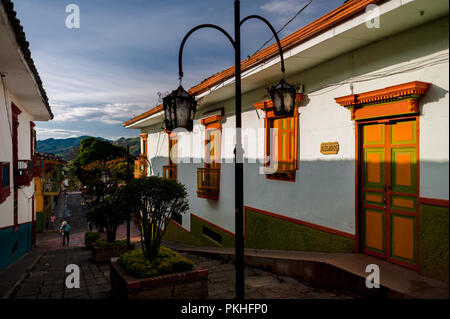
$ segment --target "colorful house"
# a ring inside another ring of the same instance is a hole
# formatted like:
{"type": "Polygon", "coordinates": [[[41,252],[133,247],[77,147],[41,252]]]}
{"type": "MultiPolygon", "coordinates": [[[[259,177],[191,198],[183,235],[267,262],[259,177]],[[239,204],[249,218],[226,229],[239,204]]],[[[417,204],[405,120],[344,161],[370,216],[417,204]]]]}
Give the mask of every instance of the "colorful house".
{"type": "Polygon", "coordinates": [[[0,72],[1,76],[0,95],[0,227],[0,269],[4,268],[16,260],[31,249],[34,239],[36,215],[35,185],[33,177],[37,176],[39,169],[34,160],[35,140],[34,121],[47,121],[53,118],[46,94],[30,53],[23,29],[9,0],[0,0],[0,72]]]}
{"type": "Polygon", "coordinates": [[[61,191],[63,180],[63,168],[66,164],[66,161],[59,157],[51,154],[35,153],[35,160],[41,168],[39,172],[34,179],[35,185],[36,211],[36,231],[38,232],[48,228],[50,217],[54,211],[57,203],[58,197],[61,191]]]}
{"type": "MultiPolygon", "coordinates": [[[[448,281],[449,241],[449,90],[448,1],[361,1],[349,0],[336,9],[281,40],[286,64],[286,80],[299,86],[294,117],[284,118],[275,116],[266,88],[280,81],[280,61],[276,44],[269,46],[242,62],[242,113],[244,157],[245,246],[249,248],[333,252],[351,252],[371,255],[417,271],[425,275],[448,281]]],[[[176,179],[186,185],[190,202],[190,213],[174,217],[165,238],[196,245],[230,247],[234,245],[234,191],[233,136],[235,124],[234,103],[234,68],[230,67],[192,87],[189,92],[196,95],[198,103],[193,133],[166,132],[160,129],[164,118],[163,105],[158,106],[124,123],[127,129],[139,129],[152,168],[147,173],[176,179]]]]}

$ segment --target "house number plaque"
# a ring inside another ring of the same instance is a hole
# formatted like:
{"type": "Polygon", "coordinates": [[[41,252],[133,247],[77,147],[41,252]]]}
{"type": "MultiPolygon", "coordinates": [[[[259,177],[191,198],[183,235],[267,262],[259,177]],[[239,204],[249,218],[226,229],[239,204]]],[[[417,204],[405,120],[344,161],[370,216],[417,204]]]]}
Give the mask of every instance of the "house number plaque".
{"type": "Polygon", "coordinates": [[[325,155],[336,154],[338,154],[339,150],[339,143],[337,142],[329,142],[325,143],[321,143],[320,148],[320,152],[325,155]]]}

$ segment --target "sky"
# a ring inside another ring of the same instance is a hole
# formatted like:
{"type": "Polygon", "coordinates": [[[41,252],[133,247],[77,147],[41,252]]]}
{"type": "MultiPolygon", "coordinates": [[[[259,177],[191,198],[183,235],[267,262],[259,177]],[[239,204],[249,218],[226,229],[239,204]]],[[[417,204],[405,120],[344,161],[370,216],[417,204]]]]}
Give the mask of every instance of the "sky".
{"type": "MultiPolygon", "coordinates": [[[[152,108],[160,103],[158,93],[166,94],[178,86],[178,50],[184,35],[198,24],[213,23],[222,27],[233,36],[234,32],[234,9],[233,0],[75,0],[13,0],[15,9],[30,43],[31,54],[44,85],[54,116],[53,120],[46,122],[36,122],[37,139],[64,138],[87,135],[101,137],[113,140],[123,137],[134,137],[139,135],[139,130],[131,130],[123,128],[123,122],[152,108]],[[66,6],[73,3],[80,9],[80,28],[66,28],[66,6]]],[[[183,55],[183,86],[187,89],[216,73],[234,65],[234,53],[228,40],[217,30],[202,29],[194,33],[186,43],[183,55]]],[[[256,14],[263,16],[278,30],[300,10],[309,0],[241,0],[241,17],[256,14]]],[[[280,39],[292,33],[342,4],[345,0],[312,0],[311,4],[279,34],[280,39]]],[[[241,28],[242,58],[255,52],[264,43],[271,38],[271,32],[264,24],[256,20],[249,20],[241,28]]]]}

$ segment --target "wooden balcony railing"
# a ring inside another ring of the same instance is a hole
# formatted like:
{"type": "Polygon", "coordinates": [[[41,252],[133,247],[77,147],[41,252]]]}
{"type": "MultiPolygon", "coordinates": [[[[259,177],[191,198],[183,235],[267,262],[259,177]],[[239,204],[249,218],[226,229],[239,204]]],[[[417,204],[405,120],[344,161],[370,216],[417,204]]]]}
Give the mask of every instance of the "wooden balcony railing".
{"type": "Polygon", "coordinates": [[[220,168],[197,168],[197,191],[198,197],[210,199],[218,199],[219,195],[220,187],[220,168]]]}
{"type": "Polygon", "coordinates": [[[31,160],[18,160],[16,169],[14,171],[14,185],[18,187],[27,185],[31,183],[33,173],[32,168],[33,168],[31,160]]]}
{"type": "Polygon", "coordinates": [[[163,178],[169,180],[177,180],[177,166],[175,165],[164,165],[163,168],[163,178]]]}
{"type": "Polygon", "coordinates": [[[143,160],[135,160],[134,165],[134,176],[135,178],[139,178],[147,175],[147,166],[146,162],[143,162],[143,160]]]}

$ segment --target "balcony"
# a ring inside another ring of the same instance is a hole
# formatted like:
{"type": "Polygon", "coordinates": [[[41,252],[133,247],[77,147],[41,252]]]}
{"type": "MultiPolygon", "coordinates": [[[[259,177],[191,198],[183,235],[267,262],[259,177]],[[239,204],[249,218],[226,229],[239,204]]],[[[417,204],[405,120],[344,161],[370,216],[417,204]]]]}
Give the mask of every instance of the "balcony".
{"type": "Polygon", "coordinates": [[[164,165],[163,168],[163,178],[169,180],[177,180],[177,166],[175,165],[164,165]]]}
{"type": "Polygon", "coordinates": [[[220,182],[220,168],[197,168],[197,193],[199,198],[213,199],[217,200],[219,198],[220,182]]]}
{"type": "Polygon", "coordinates": [[[39,177],[42,175],[43,171],[43,160],[39,157],[33,157],[32,177],[39,177]]]}
{"type": "Polygon", "coordinates": [[[14,172],[14,185],[15,187],[19,187],[29,185],[32,179],[33,174],[33,170],[32,161],[30,160],[18,160],[17,162],[17,166],[14,172]]]}
{"type": "Polygon", "coordinates": [[[143,160],[135,160],[134,165],[134,177],[137,178],[143,177],[147,175],[147,166],[146,162],[143,162],[143,160]]]}
{"type": "Polygon", "coordinates": [[[54,181],[48,181],[44,183],[43,188],[43,195],[48,196],[55,195],[59,195],[60,189],[60,184],[54,181]]]}

